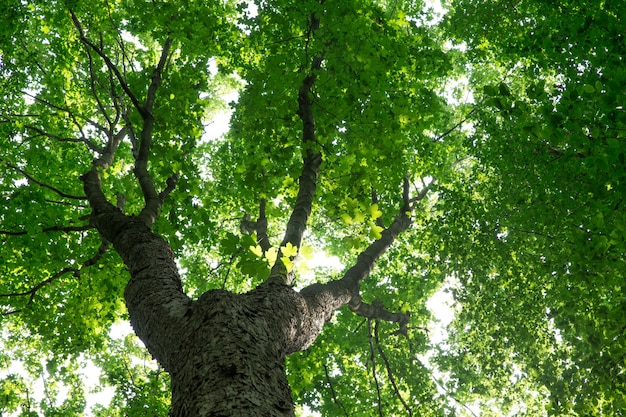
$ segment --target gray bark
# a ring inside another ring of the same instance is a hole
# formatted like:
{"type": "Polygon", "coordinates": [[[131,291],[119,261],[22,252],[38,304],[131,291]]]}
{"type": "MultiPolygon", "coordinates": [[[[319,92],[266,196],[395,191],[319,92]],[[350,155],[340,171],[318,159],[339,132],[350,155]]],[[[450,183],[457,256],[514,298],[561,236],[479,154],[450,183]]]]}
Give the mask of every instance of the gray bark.
{"type": "Polygon", "coordinates": [[[409,315],[389,313],[360,302],[359,283],[368,275],[376,261],[401,232],[411,224],[403,209],[389,228],[361,254],[353,267],[347,270],[343,278],[326,284],[313,284],[299,292],[284,284],[269,280],[246,294],[237,294],[216,290],[207,292],[195,301],[184,294],[172,251],[165,241],[151,231],[144,221],[125,215],[103,197],[97,172],[93,170],[83,176],[86,193],[93,209],[92,222],[106,240],[111,242],[128,267],[131,277],[125,291],[126,303],[134,330],[153,356],[172,377],[172,417],[198,416],[281,417],[294,416],[294,406],[284,368],[286,355],[305,349],[313,343],[334,311],[349,303],[357,314],[407,324],[409,315]]]}
{"type": "Polygon", "coordinates": [[[287,285],[268,282],[245,294],[235,294],[225,291],[208,291],[195,301],[184,294],[172,252],[165,241],[150,231],[143,221],[125,215],[94,192],[98,179],[96,174],[86,174],[83,178],[94,210],[92,221],[104,238],[111,242],[128,267],[131,277],[125,291],[126,303],[134,330],[153,356],[172,377],[172,417],[195,416],[234,416],[247,417],[294,416],[294,406],[284,368],[285,357],[311,345],[334,310],[350,301],[351,293],[340,282],[328,286],[313,286],[300,294],[287,285]],[[333,293],[321,291],[333,287],[333,293]]]}
{"type": "Polygon", "coordinates": [[[284,368],[285,357],[289,354],[307,347],[314,341],[323,324],[310,312],[305,299],[291,288],[280,284],[265,284],[246,294],[234,294],[224,291],[210,291],[204,294],[195,302],[189,315],[185,337],[181,342],[170,372],[172,379],[172,416],[209,416],[213,417],[232,416],[252,417],[271,416],[294,416],[294,407],[284,368]]]}
{"type": "Polygon", "coordinates": [[[310,347],[335,310],[349,303],[356,314],[398,322],[402,325],[408,323],[409,315],[387,312],[381,307],[370,306],[360,301],[359,283],[368,276],[376,261],[411,222],[404,208],[379,239],[370,245],[341,279],[324,284],[313,284],[299,292],[284,284],[269,280],[246,294],[236,294],[217,290],[206,292],[197,300],[192,300],[184,293],[172,251],[163,239],[151,232],[145,221],[125,215],[105,199],[100,188],[96,169],[83,175],[84,187],[93,210],[92,222],[106,240],[112,243],[129,269],[131,277],[125,291],[125,299],[134,330],[153,356],[172,377],[172,417],[201,416],[211,417],[232,416],[247,417],[294,416],[294,406],[284,368],[285,356],[310,347]]]}

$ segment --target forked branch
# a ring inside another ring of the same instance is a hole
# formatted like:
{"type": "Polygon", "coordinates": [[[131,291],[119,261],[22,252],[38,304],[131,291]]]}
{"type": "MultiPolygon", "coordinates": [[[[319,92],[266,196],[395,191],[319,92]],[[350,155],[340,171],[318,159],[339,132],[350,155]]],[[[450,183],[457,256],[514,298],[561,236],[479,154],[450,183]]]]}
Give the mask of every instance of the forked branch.
{"type": "Polygon", "coordinates": [[[393,388],[395,394],[402,404],[405,410],[406,410],[407,416],[412,417],[413,413],[411,408],[404,399],[397,384],[393,373],[391,367],[391,365],[386,355],[383,350],[380,342],[379,333],[378,321],[376,321],[374,325],[374,336],[377,348],[380,355],[383,360],[385,367],[387,371],[388,378],[393,388]]]}
{"type": "Polygon", "coordinates": [[[375,303],[369,304],[362,302],[360,294],[360,283],[369,276],[374,267],[376,262],[387,250],[399,235],[411,226],[411,212],[415,207],[415,203],[425,198],[431,185],[426,187],[414,198],[410,198],[410,186],[409,179],[405,178],[403,184],[403,203],[399,212],[389,227],[383,230],[380,238],[373,242],[358,256],[355,264],[345,272],[343,278],[323,284],[313,284],[299,291],[305,298],[310,309],[320,315],[323,319],[328,320],[334,311],[347,303],[356,314],[372,319],[381,319],[399,323],[401,333],[405,335],[410,318],[409,313],[393,313],[386,310],[381,304],[375,303]]]}
{"type": "Polygon", "coordinates": [[[143,117],[145,110],[134,93],[132,91],[126,82],[122,74],[107,54],[98,46],[91,41],[86,35],[80,21],[72,9],[70,12],[72,20],[79,34],[81,42],[101,57],[111,72],[113,72],[118,82],[137,110],[143,117]]]}
{"type": "MultiPolygon", "coordinates": [[[[91,51],[95,52],[104,62],[113,76],[142,118],[143,124],[139,137],[134,172],[143,194],[145,203],[144,207],[138,216],[149,228],[154,223],[160,211],[163,199],[173,188],[178,178],[175,174],[168,181],[167,186],[161,194],[157,192],[152,178],[147,169],[154,127],[154,117],[152,113],[156,97],[156,93],[161,83],[165,66],[170,53],[172,38],[167,38],[164,43],[159,60],[152,74],[151,81],[148,87],[145,100],[143,104],[131,89],[124,76],[118,67],[105,52],[102,47],[96,44],[87,37],[79,19],[74,12],[70,10],[72,20],[79,34],[81,42],[86,46],[90,61],[90,69],[93,65],[91,58],[91,51]]],[[[111,160],[114,152],[122,139],[119,134],[109,138],[109,143],[106,152],[111,160]]],[[[102,159],[96,164],[104,168],[111,163],[102,159]]],[[[128,126],[122,129],[123,136],[129,133],[130,127],[128,126]]],[[[131,139],[135,139],[134,132],[130,131],[131,139]]],[[[115,87],[111,85],[111,92],[115,87]]],[[[121,115],[126,119],[126,114],[121,115]]],[[[91,90],[95,90],[93,84],[91,90]]],[[[117,108],[118,114],[121,109],[117,108]]]]}
{"type": "Polygon", "coordinates": [[[403,184],[403,204],[399,212],[394,219],[390,226],[383,230],[379,239],[373,242],[357,257],[357,263],[347,271],[342,279],[349,286],[358,289],[359,284],[369,275],[374,267],[376,262],[387,250],[399,235],[410,227],[412,222],[410,217],[412,208],[412,203],[410,197],[410,188],[408,178],[405,178],[403,184]]]}

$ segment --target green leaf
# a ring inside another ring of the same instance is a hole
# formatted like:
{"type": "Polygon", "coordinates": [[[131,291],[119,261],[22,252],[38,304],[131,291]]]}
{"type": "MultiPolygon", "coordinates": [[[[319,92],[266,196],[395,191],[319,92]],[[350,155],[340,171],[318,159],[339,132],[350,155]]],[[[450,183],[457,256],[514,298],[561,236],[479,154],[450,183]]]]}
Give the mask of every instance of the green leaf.
{"type": "Polygon", "coordinates": [[[260,245],[256,245],[254,246],[249,246],[250,251],[256,256],[258,257],[262,257],[263,255],[263,250],[260,245]]]}
{"type": "Polygon", "coordinates": [[[382,212],[379,208],[378,204],[372,204],[368,209],[369,214],[372,219],[375,220],[381,217],[383,213],[382,212]]]}
{"type": "Polygon", "coordinates": [[[281,252],[284,256],[288,258],[295,257],[298,253],[298,247],[294,246],[289,242],[288,241],[286,245],[281,247],[281,252]]]}

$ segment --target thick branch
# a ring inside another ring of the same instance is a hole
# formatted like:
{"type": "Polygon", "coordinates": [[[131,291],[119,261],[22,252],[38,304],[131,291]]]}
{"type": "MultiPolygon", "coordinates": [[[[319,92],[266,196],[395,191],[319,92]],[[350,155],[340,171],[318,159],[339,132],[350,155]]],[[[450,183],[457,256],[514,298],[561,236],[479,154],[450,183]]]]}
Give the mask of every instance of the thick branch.
{"type": "Polygon", "coordinates": [[[162,75],[172,42],[172,40],[168,38],[165,42],[158,65],[153,72],[152,81],[148,89],[143,116],[143,127],[140,136],[138,155],[135,165],[134,173],[140,184],[145,201],[145,205],[139,216],[142,221],[150,227],[157,218],[161,208],[162,201],[156,191],[152,178],[147,169],[154,126],[154,118],[152,112],[156,94],[162,79],[162,75]]]}
{"type": "Polygon", "coordinates": [[[335,310],[347,304],[358,314],[370,318],[382,319],[399,323],[403,334],[409,321],[409,315],[402,313],[392,313],[384,309],[381,305],[375,304],[369,305],[361,301],[360,292],[360,283],[369,276],[374,267],[376,262],[386,251],[400,234],[408,229],[411,224],[410,212],[414,206],[414,202],[425,198],[428,191],[428,186],[416,197],[411,199],[409,195],[409,182],[407,177],[403,185],[403,205],[398,214],[390,226],[383,231],[381,238],[373,242],[359,255],[355,264],[347,270],[341,279],[332,281],[325,284],[313,284],[303,289],[300,293],[305,299],[312,313],[318,315],[321,320],[329,320],[335,310]]]}
{"type": "Polygon", "coordinates": [[[409,179],[405,178],[403,184],[403,205],[391,225],[382,232],[381,238],[375,241],[358,256],[356,264],[347,271],[342,279],[349,286],[355,289],[355,295],[358,294],[358,286],[370,273],[375,265],[376,261],[382,256],[393,243],[400,234],[409,228],[412,222],[410,216],[412,210],[414,210],[416,203],[424,199],[430,189],[430,186],[425,186],[414,199],[410,197],[410,188],[409,179]]]}
{"type": "MultiPolygon", "coordinates": [[[[286,232],[280,247],[284,247],[289,243],[295,247],[299,248],[311,211],[322,159],[321,153],[313,151],[312,146],[315,142],[315,122],[311,94],[311,90],[316,78],[316,74],[311,74],[304,79],[299,91],[299,96],[298,100],[299,106],[298,114],[302,121],[303,143],[305,154],[303,167],[299,182],[299,189],[294,207],[286,228],[286,232]]],[[[281,254],[279,249],[279,254],[270,274],[269,281],[281,283],[290,284],[293,278],[288,274],[281,260],[281,254]]]]}
{"type": "Polygon", "coordinates": [[[112,165],[115,157],[115,153],[117,149],[123,140],[126,136],[128,130],[126,126],[125,126],[120,129],[119,133],[113,134],[115,135],[107,133],[108,136],[107,143],[103,151],[101,152],[100,157],[93,162],[93,166],[101,168],[105,170],[112,165]]]}
{"type": "Polygon", "coordinates": [[[410,313],[394,313],[386,310],[383,304],[376,301],[371,304],[363,303],[359,294],[358,296],[353,296],[349,304],[351,310],[356,314],[363,317],[371,319],[379,319],[391,322],[399,323],[401,327],[406,329],[406,325],[410,322],[410,313]]]}
{"type": "MultiPolygon", "coordinates": [[[[317,73],[321,68],[322,60],[321,56],[314,56],[311,61],[311,71],[303,80],[298,92],[298,115],[302,121],[302,138],[304,153],[303,169],[299,181],[299,190],[293,210],[287,225],[285,235],[279,248],[279,252],[267,282],[291,284],[293,280],[293,274],[288,272],[281,259],[283,258],[281,248],[289,244],[299,249],[302,241],[302,237],[312,210],[312,205],[322,160],[322,153],[314,151],[313,147],[316,142],[315,120],[313,108],[312,88],[317,78],[317,73]]],[[[313,12],[310,17],[305,52],[308,58],[308,46],[316,31],[320,26],[320,19],[313,12]]]]}
{"type": "Polygon", "coordinates": [[[264,253],[268,251],[271,247],[267,230],[268,223],[265,210],[266,210],[266,200],[262,197],[259,207],[259,215],[256,221],[252,221],[250,214],[245,214],[240,223],[240,230],[242,234],[249,234],[256,233],[257,244],[261,247],[264,253]]]}
{"type": "Polygon", "coordinates": [[[357,262],[344,275],[342,279],[349,286],[355,289],[355,296],[358,292],[358,286],[371,272],[374,267],[376,262],[387,250],[399,235],[410,227],[411,223],[411,219],[406,211],[403,211],[396,216],[391,225],[382,232],[381,238],[373,242],[357,257],[357,262]]]}
{"type": "Polygon", "coordinates": [[[166,180],[166,187],[160,192],[158,196],[161,203],[166,199],[169,194],[173,191],[180,177],[178,173],[176,173],[172,175],[166,180]]]}
{"type": "Polygon", "coordinates": [[[93,168],[81,177],[85,191],[93,211],[91,222],[98,230],[103,238],[112,243],[128,268],[131,278],[125,289],[125,298],[133,326],[136,333],[146,345],[150,351],[166,369],[171,369],[171,352],[178,349],[172,345],[177,345],[180,341],[165,337],[153,337],[157,335],[175,335],[175,328],[180,328],[180,322],[190,307],[191,301],[184,293],[172,250],[164,240],[151,232],[149,227],[141,220],[123,214],[121,210],[109,202],[102,191],[97,168],[93,168]]]}
{"type": "Polygon", "coordinates": [[[267,231],[268,223],[265,210],[266,210],[266,201],[263,197],[260,202],[259,211],[259,216],[256,223],[256,231],[258,244],[260,245],[264,252],[268,251],[271,247],[271,245],[267,231]]]}

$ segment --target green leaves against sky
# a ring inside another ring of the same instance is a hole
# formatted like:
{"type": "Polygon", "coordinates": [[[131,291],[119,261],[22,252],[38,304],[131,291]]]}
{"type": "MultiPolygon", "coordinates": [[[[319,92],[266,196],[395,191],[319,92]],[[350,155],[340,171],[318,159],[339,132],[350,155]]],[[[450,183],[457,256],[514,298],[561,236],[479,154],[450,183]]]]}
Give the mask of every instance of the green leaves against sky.
{"type": "MultiPolygon", "coordinates": [[[[124,89],[143,100],[166,38],[174,43],[154,105],[155,128],[149,169],[160,191],[174,172],[181,176],[154,228],[172,245],[184,276],[185,290],[195,296],[212,287],[244,293],[269,274],[267,254],[240,226],[245,213],[256,219],[261,201],[265,200],[270,242],[277,247],[296,196],[304,148],[297,103],[299,86],[316,59],[313,99],[318,142],[307,145],[324,156],[313,213],[301,252],[325,252],[349,267],[364,248],[388,225],[402,202],[402,180],[409,175],[413,197],[429,185],[430,191],[413,215],[413,226],[379,263],[362,287],[363,298],[396,311],[410,311],[412,320],[405,336],[389,323],[365,322],[347,310],[338,311],[312,348],[288,358],[288,373],[297,403],[327,415],[473,415],[543,415],[620,416],[626,408],[625,188],[626,184],[626,71],[625,8],[622,2],[540,1],[495,2],[462,0],[443,3],[447,13],[440,20],[420,1],[377,1],[169,2],[120,1],[6,1],[0,7],[0,320],[3,348],[0,357],[0,415],[81,415],[86,403],[80,365],[91,361],[102,369],[103,384],[117,387],[111,404],[84,413],[95,415],[143,415],[142,403],[156,410],[167,410],[167,377],[155,367],[137,365],[144,352],[130,340],[112,340],[109,331],[114,322],[127,320],[122,295],[128,276],[120,259],[89,225],[89,210],[80,179],[111,132],[126,134],[112,167],[102,174],[103,187],[111,201],[123,195],[125,213],[138,213],[144,202],[133,175],[133,127],[142,124],[124,89]],[[455,315],[446,341],[432,346],[426,302],[445,282],[451,282],[455,315]],[[230,107],[234,110],[228,135],[209,141],[215,115],[230,107]],[[95,49],[84,48],[72,12],[95,49]],[[37,380],[44,380],[50,395],[36,395],[37,380]],[[224,103],[221,98],[237,89],[239,94],[235,103],[224,103]],[[124,87],[103,56],[119,70],[124,87]],[[14,373],[18,362],[31,376],[14,373]]],[[[326,281],[339,271],[321,267],[306,273],[306,258],[293,266],[299,288],[308,280],[326,281]]]]}

